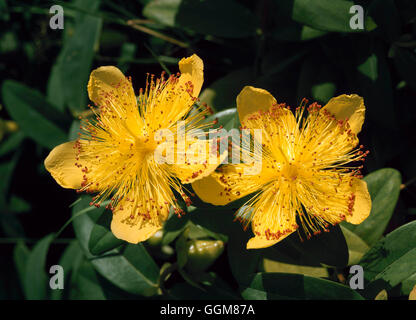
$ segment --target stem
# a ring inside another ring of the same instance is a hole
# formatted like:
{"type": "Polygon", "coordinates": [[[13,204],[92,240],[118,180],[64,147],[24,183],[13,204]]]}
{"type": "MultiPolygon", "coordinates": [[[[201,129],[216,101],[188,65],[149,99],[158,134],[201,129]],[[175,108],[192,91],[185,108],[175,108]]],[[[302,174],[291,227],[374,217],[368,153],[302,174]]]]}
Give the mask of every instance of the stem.
{"type": "Polygon", "coordinates": [[[165,287],[164,284],[167,279],[174,271],[178,270],[178,264],[175,262],[162,271],[162,272],[160,275],[159,282],[159,286],[161,290],[163,295],[165,295],[167,292],[165,287]]]}
{"type": "MultiPolygon", "coordinates": [[[[75,214],[71,216],[61,228],[54,236],[54,240],[52,241],[55,241],[68,225],[76,218],[96,208],[92,206],[89,207],[85,208],[75,214]]],[[[100,205],[105,206],[111,201],[105,201],[100,205]]]]}
{"type": "Polygon", "coordinates": [[[411,179],[405,183],[400,186],[401,191],[402,190],[409,186],[410,185],[412,185],[415,181],[416,183],[416,177],[415,177],[411,179]]]}
{"type": "MultiPolygon", "coordinates": [[[[134,29],[150,35],[154,36],[171,43],[184,48],[188,48],[190,46],[188,44],[149,28],[141,25],[140,24],[147,22],[147,20],[137,19],[131,19],[126,21],[119,18],[115,18],[92,12],[76,7],[64,2],[60,1],[56,1],[56,3],[61,5],[65,8],[83,13],[94,17],[101,18],[104,22],[117,24],[130,27],[134,29]]],[[[22,13],[29,11],[32,13],[49,15],[49,11],[47,9],[36,7],[29,7],[23,6],[21,7],[10,7],[9,10],[13,12],[17,12],[22,13]]]]}
{"type": "Polygon", "coordinates": [[[184,48],[188,48],[189,46],[188,44],[163,34],[159,32],[149,28],[136,23],[135,20],[127,20],[126,24],[136,30],[143,32],[161,39],[179,46],[184,48]]]}
{"type": "Polygon", "coordinates": [[[153,51],[150,47],[145,44],[144,43],[145,48],[151,53],[155,60],[156,59],[160,65],[170,77],[171,73],[164,63],[153,51]]]}

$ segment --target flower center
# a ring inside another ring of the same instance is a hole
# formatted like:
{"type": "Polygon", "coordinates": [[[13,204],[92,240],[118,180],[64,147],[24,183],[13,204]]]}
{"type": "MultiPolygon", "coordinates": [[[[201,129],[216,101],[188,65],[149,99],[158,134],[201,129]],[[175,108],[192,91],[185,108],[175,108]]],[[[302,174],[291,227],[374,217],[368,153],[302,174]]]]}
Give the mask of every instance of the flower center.
{"type": "Polygon", "coordinates": [[[299,170],[297,165],[292,163],[286,163],[283,167],[281,171],[282,177],[283,177],[287,180],[291,181],[295,181],[297,178],[299,174],[299,170]]]}
{"type": "Polygon", "coordinates": [[[140,158],[144,159],[145,158],[149,155],[153,154],[157,146],[156,142],[154,141],[153,137],[138,137],[140,138],[136,138],[135,145],[135,147],[140,158]]]}

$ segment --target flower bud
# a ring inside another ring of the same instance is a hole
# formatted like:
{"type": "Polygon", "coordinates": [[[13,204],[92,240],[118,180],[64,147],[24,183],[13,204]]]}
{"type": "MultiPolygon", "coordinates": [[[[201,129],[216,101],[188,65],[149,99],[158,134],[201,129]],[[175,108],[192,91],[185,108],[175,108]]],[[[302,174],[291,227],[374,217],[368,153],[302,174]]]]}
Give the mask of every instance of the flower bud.
{"type": "Polygon", "coordinates": [[[188,258],[186,266],[187,269],[192,272],[201,272],[209,268],[222,253],[224,250],[224,245],[222,241],[218,240],[192,240],[188,242],[188,258]]]}
{"type": "Polygon", "coordinates": [[[152,247],[156,247],[160,245],[162,241],[163,235],[163,231],[161,230],[159,230],[151,237],[147,240],[147,244],[152,247]]]}

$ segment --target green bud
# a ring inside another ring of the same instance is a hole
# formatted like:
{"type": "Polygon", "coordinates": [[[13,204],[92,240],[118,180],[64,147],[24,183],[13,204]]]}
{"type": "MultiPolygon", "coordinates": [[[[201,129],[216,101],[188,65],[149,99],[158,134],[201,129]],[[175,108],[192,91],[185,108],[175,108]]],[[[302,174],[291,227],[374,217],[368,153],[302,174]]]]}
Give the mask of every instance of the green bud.
{"type": "Polygon", "coordinates": [[[222,253],[224,250],[224,245],[222,241],[218,240],[192,240],[187,242],[188,252],[188,258],[186,268],[190,271],[195,273],[204,271],[209,268],[222,253]]]}
{"type": "Polygon", "coordinates": [[[151,237],[147,240],[147,244],[151,247],[156,247],[160,245],[162,241],[163,235],[163,231],[161,230],[159,230],[151,237]]]}

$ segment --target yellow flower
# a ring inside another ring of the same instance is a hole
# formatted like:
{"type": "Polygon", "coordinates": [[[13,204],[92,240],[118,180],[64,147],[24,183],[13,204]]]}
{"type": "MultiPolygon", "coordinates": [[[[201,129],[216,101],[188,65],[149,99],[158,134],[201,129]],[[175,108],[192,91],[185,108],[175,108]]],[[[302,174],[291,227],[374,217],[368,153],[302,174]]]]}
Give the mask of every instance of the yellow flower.
{"type": "Polygon", "coordinates": [[[237,219],[243,221],[246,228],[250,222],[254,235],[247,244],[248,249],[272,246],[294,232],[301,225],[308,238],[313,234],[328,230],[329,224],[334,225],[344,220],[354,224],[360,224],[370,214],[371,202],[366,183],[358,171],[363,167],[351,167],[350,162],[363,161],[368,152],[362,152],[363,145],[357,148],[358,141],[357,136],[364,121],[365,106],[362,98],[356,95],[343,95],[333,98],[322,108],[316,102],[307,107],[308,117],[304,116],[306,107],[306,100],[295,110],[295,115],[283,104],[278,104],[273,96],[265,90],[246,86],[237,98],[237,108],[243,129],[262,129],[262,169],[259,175],[244,175],[245,170],[252,165],[245,163],[222,166],[208,177],[197,181],[192,184],[194,190],[203,201],[217,205],[223,205],[250,194],[256,193],[237,213],[237,219]]]}
{"type": "MultiPolygon", "coordinates": [[[[112,198],[108,206],[113,212],[111,228],[115,236],[132,243],[136,243],[146,240],[159,230],[168,216],[170,206],[174,207],[179,217],[183,212],[178,205],[173,191],[178,192],[189,206],[190,201],[179,182],[190,183],[213,172],[218,165],[211,162],[191,162],[188,158],[192,146],[196,145],[208,148],[209,142],[197,139],[183,142],[179,136],[171,141],[176,151],[175,163],[156,161],[155,152],[159,146],[170,142],[157,136],[158,129],[167,129],[174,133],[178,130],[179,123],[184,123],[185,135],[205,127],[201,121],[210,110],[198,106],[198,110],[192,109],[203,84],[203,62],[197,55],[182,59],[179,63],[180,74],[171,76],[165,79],[163,72],[161,78],[155,80],[153,75],[149,76],[144,90],[136,97],[130,79],[125,77],[120,70],[112,66],[100,67],[91,73],[88,85],[89,98],[97,105],[98,109],[92,109],[97,119],[91,120],[83,119],[80,136],[78,140],[62,144],[54,148],[45,160],[45,167],[62,187],[96,193],[91,204],[98,206],[106,199],[112,198]]],[[[161,154],[165,156],[169,146],[161,154]]]]}

